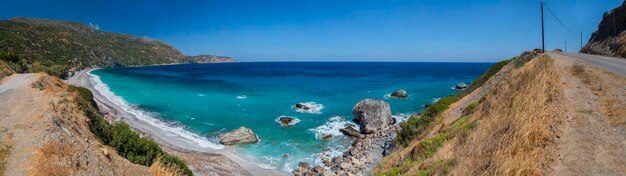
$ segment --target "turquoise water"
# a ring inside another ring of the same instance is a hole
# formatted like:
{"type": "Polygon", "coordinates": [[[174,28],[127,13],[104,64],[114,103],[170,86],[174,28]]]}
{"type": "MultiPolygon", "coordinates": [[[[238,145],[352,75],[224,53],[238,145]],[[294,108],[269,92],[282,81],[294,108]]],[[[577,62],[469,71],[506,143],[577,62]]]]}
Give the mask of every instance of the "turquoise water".
{"type": "Polygon", "coordinates": [[[469,83],[487,69],[492,63],[387,63],[351,62],[347,63],[335,62],[260,62],[254,63],[198,64],[104,69],[95,70],[90,73],[98,76],[114,94],[121,97],[128,103],[144,111],[151,112],[152,116],[169,122],[173,125],[184,126],[187,130],[199,135],[208,140],[218,144],[216,136],[222,132],[232,130],[241,126],[249,127],[257,134],[261,141],[255,144],[239,145],[237,151],[264,165],[287,171],[295,168],[300,161],[319,162],[319,156],[326,147],[330,149],[325,155],[336,155],[347,148],[352,141],[337,130],[352,119],[351,109],[356,103],[365,98],[384,99],[390,103],[394,116],[398,118],[423,110],[423,105],[442,97],[454,94],[458,91],[451,88],[459,82],[469,83]],[[321,110],[317,112],[298,112],[292,108],[295,103],[309,102],[317,105],[321,110]],[[299,123],[289,127],[281,127],[275,120],[281,116],[291,116],[299,119],[299,123]],[[410,94],[405,100],[387,98],[388,94],[399,89],[404,89],[410,94]],[[333,138],[327,142],[318,138],[326,134],[332,134],[333,138]]]}

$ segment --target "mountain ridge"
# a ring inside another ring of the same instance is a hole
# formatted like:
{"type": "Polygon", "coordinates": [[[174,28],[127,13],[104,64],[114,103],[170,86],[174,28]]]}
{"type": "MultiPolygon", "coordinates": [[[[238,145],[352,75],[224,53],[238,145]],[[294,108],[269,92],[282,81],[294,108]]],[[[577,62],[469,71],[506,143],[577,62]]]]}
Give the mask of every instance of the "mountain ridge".
{"type": "Polygon", "coordinates": [[[39,72],[43,71],[62,78],[67,76],[67,72],[96,67],[112,67],[192,63],[235,62],[233,58],[210,55],[187,56],[168,43],[146,37],[140,37],[113,32],[106,32],[85,24],[77,22],[58,20],[49,20],[19,17],[0,21],[0,51],[8,55],[13,55],[13,59],[0,58],[5,61],[12,60],[13,70],[17,72],[39,72]]]}

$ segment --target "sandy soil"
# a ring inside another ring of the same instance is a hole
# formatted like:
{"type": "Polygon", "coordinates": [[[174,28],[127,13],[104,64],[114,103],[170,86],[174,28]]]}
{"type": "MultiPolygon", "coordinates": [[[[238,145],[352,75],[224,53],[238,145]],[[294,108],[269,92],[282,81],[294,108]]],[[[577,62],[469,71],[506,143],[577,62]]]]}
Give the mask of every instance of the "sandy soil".
{"type": "Polygon", "coordinates": [[[558,138],[556,143],[558,156],[554,164],[554,170],[547,175],[626,175],[626,78],[617,75],[602,68],[563,55],[549,54],[555,60],[556,66],[562,74],[561,81],[565,88],[564,93],[567,100],[565,107],[567,107],[566,117],[558,127],[558,138]]]}
{"type": "Polygon", "coordinates": [[[287,173],[273,169],[262,168],[258,163],[254,163],[245,158],[234,153],[235,147],[226,147],[223,149],[213,149],[200,146],[183,137],[177,136],[172,136],[172,134],[135,117],[134,115],[126,111],[98,92],[91,84],[90,77],[87,70],[78,72],[66,81],[70,84],[85,87],[91,90],[94,94],[96,101],[107,118],[112,121],[123,121],[146,136],[150,137],[167,150],[185,160],[194,172],[199,175],[289,175],[287,173]]]}

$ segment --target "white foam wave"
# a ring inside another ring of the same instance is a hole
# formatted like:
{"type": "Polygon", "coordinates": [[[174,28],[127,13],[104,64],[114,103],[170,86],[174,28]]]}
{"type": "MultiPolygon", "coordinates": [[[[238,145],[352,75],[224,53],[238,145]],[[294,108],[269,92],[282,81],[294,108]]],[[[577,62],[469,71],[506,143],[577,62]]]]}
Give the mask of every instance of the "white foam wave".
{"type": "Polygon", "coordinates": [[[276,123],[281,124],[280,119],[280,118],[285,117],[290,117],[294,119],[287,125],[292,126],[300,122],[301,120],[295,117],[291,116],[288,116],[282,115],[278,117],[275,120],[276,123]]]}
{"type": "Polygon", "coordinates": [[[245,95],[239,95],[235,97],[238,99],[245,99],[248,97],[245,95]]]}
{"type": "Polygon", "coordinates": [[[324,124],[315,128],[311,129],[310,130],[314,132],[316,138],[318,139],[323,136],[328,135],[337,136],[341,136],[344,134],[339,131],[339,130],[350,124],[355,126],[355,130],[359,130],[359,126],[354,123],[354,122],[350,121],[346,121],[343,117],[337,116],[333,116],[324,124]]]}
{"type": "Polygon", "coordinates": [[[412,115],[408,114],[400,113],[401,114],[392,115],[392,117],[396,119],[396,125],[400,123],[408,120],[411,116],[412,115]]]}
{"type": "Polygon", "coordinates": [[[93,74],[92,75],[90,71],[86,73],[90,76],[89,80],[92,85],[94,89],[105,98],[112,102],[121,108],[125,111],[135,116],[136,118],[162,130],[178,136],[188,140],[203,148],[220,149],[225,147],[222,145],[213,143],[202,137],[194,133],[190,132],[186,130],[181,126],[173,127],[175,126],[168,125],[168,123],[158,119],[154,118],[149,112],[143,111],[133,106],[128,103],[122,98],[118,96],[111,92],[108,86],[101,81],[99,76],[93,74]]]}
{"type": "Polygon", "coordinates": [[[434,103],[441,99],[442,98],[433,98],[431,99],[432,103],[434,103]]]}
{"type": "Polygon", "coordinates": [[[391,95],[392,94],[385,94],[383,97],[384,99],[388,99],[392,98],[391,95]]]}
{"type": "Polygon", "coordinates": [[[197,96],[203,97],[207,95],[204,94],[197,94],[197,96]]]}
{"type": "Polygon", "coordinates": [[[309,107],[309,109],[300,108],[300,109],[293,107],[295,110],[296,111],[302,113],[320,114],[321,114],[322,110],[324,109],[324,105],[319,103],[313,102],[304,102],[302,103],[298,103],[304,105],[305,107],[309,107]]]}

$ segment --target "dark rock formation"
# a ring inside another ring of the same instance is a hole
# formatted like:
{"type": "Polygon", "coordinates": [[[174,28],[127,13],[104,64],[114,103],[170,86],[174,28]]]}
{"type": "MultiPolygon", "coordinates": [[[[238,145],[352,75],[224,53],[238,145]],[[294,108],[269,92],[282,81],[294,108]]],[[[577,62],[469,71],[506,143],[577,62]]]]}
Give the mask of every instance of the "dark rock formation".
{"type": "Polygon", "coordinates": [[[406,91],[404,90],[398,90],[394,92],[393,92],[390,96],[394,98],[398,98],[403,99],[408,97],[408,95],[406,91]]]}
{"type": "Polygon", "coordinates": [[[338,130],[341,132],[345,135],[357,138],[361,138],[362,136],[360,132],[358,130],[354,129],[354,127],[350,125],[348,125],[344,128],[338,130]]]}
{"type": "Polygon", "coordinates": [[[596,54],[617,57],[626,57],[626,33],[623,31],[626,30],[626,2],[614,9],[609,12],[605,12],[601,21],[598,26],[598,30],[594,32],[586,45],[582,49],[580,52],[585,53],[592,54],[596,54]]]}
{"type": "Polygon", "coordinates": [[[283,127],[284,127],[292,125],[291,123],[294,121],[294,118],[289,116],[281,116],[283,117],[279,117],[279,122],[282,128],[283,127]]]}

